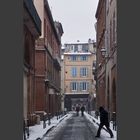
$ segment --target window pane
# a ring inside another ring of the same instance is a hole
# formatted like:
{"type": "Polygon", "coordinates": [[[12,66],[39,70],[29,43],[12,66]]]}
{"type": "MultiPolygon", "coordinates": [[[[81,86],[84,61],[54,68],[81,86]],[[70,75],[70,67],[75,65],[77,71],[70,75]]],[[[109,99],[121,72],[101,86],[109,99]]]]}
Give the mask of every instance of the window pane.
{"type": "Polygon", "coordinates": [[[89,58],[85,55],[83,55],[79,58],[81,58],[81,61],[87,61],[87,58],[89,58]]]}
{"type": "Polygon", "coordinates": [[[77,60],[77,56],[76,55],[72,55],[74,56],[71,56],[71,61],[76,61],[77,60]]]}
{"type": "Polygon", "coordinates": [[[77,75],[77,71],[76,67],[73,67],[71,71],[72,73],[72,77],[76,77],[77,75]]]}
{"type": "Polygon", "coordinates": [[[76,91],[78,88],[78,83],[76,82],[72,82],[72,89],[70,90],[76,91]]]}

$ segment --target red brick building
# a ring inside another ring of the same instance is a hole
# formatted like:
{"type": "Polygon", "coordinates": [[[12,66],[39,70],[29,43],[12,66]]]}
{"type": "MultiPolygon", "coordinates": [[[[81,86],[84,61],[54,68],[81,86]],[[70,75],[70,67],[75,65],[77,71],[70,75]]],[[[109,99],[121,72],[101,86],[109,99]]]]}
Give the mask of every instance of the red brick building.
{"type": "Polygon", "coordinates": [[[96,100],[97,104],[97,109],[100,106],[105,106],[105,86],[106,82],[105,77],[105,59],[102,55],[101,50],[103,48],[105,48],[105,30],[106,24],[105,20],[106,14],[105,10],[106,10],[105,4],[106,4],[105,0],[99,0],[99,1],[96,13],[97,23],[97,37],[96,35],[97,41],[96,39],[97,47],[97,96],[96,94],[97,102],[96,100]]]}
{"type": "Polygon", "coordinates": [[[106,72],[106,108],[108,109],[110,113],[110,117],[112,118],[112,113],[115,112],[116,112],[116,104],[117,86],[117,5],[117,0],[108,0],[106,4],[106,38],[106,72]]]}
{"type": "Polygon", "coordinates": [[[115,112],[116,112],[116,104],[117,84],[117,7],[116,9],[117,1],[115,0],[109,0],[103,1],[105,0],[99,0],[99,1],[96,14],[97,22],[97,107],[102,106],[103,106],[110,112],[110,116],[112,119],[112,113],[115,112]]]}
{"type": "Polygon", "coordinates": [[[35,111],[35,78],[34,80],[35,72],[35,41],[39,36],[41,33],[41,21],[36,10],[32,1],[33,0],[24,0],[24,10],[23,14],[24,20],[24,41],[24,66],[23,79],[24,77],[23,85],[24,83],[23,87],[24,101],[23,100],[24,106],[23,104],[24,110],[24,119],[27,124],[27,120],[29,120],[30,125],[31,125],[35,124],[36,120],[35,111]]]}
{"type": "Polygon", "coordinates": [[[60,57],[61,41],[61,37],[63,33],[63,29],[61,23],[57,22],[54,22],[53,19],[48,2],[47,0],[39,0],[34,2],[34,3],[42,21],[42,34],[36,43],[35,65],[35,78],[36,90],[35,88],[36,96],[36,103],[35,110],[36,108],[36,113],[51,113],[52,117],[56,112],[60,111],[60,91],[61,93],[60,86],[60,69],[61,71],[60,62],[60,57]]]}

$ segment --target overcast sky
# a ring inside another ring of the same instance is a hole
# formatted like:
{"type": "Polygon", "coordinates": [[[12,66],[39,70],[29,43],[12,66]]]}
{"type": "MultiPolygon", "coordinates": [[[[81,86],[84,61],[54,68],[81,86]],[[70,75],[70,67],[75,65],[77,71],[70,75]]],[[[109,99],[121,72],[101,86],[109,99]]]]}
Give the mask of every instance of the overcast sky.
{"type": "Polygon", "coordinates": [[[54,21],[56,20],[57,21],[61,22],[63,27],[64,33],[62,37],[62,44],[67,43],[72,43],[77,41],[78,40],[81,42],[87,42],[90,37],[92,40],[96,40],[96,36],[95,27],[94,25],[96,21],[95,15],[97,8],[98,0],[48,0],[50,8],[51,9],[54,21]]]}

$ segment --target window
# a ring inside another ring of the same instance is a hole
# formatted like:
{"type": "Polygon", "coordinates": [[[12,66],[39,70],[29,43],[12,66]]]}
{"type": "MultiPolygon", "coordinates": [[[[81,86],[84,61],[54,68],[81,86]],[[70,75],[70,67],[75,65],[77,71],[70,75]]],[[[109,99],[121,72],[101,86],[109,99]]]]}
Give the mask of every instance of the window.
{"type": "Polygon", "coordinates": [[[81,61],[87,61],[87,58],[89,58],[85,55],[83,55],[79,58],[81,58],[81,61]]]}
{"type": "Polygon", "coordinates": [[[81,52],[82,50],[82,45],[78,45],[78,51],[81,52]]]}
{"type": "Polygon", "coordinates": [[[74,52],[78,52],[78,46],[75,46],[74,48],[74,52]]]}
{"type": "Polygon", "coordinates": [[[71,75],[72,73],[72,77],[76,77],[77,75],[77,71],[76,67],[72,67],[71,73],[72,71],[71,75]]]}
{"type": "Polygon", "coordinates": [[[83,45],[82,48],[83,53],[84,52],[88,52],[88,45],[83,45]]]}
{"type": "Polygon", "coordinates": [[[80,76],[88,76],[88,68],[84,67],[82,68],[80,68],[80,76]]]}
{"type": "Polygon", "coordinates": [[[77,91],[78,89],[78,83],[76,82],[71,82],[70,85],[71,90],[73,91],[77,91]]]}
{"type": "Polygon", "coordinates": [[[87,91],[89,88],[89,82],[80,82],[80,91],[87,91]]]}
{"type": "Polygon", "coordinates": [[[77,61],[77,56],[76,55],[72,55],[71,57],[71,61],[77,61]]]}
{"type": "Polygon", "coordinates": [[[74,52],[74,45],[71,45],[70,47],[70,51],[73,52],[74,52]]]}

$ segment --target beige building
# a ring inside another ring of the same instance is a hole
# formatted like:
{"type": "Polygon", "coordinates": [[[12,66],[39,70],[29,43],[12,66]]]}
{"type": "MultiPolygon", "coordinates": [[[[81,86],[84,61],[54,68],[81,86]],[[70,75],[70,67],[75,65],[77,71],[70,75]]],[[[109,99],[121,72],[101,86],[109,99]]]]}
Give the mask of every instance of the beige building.
{"type": "Polygon", "coordinates": [[[90,104],[90,97],[94,97],[91,95],[95,94],[95,83],[92,70],[93,64],[96,60],[96,54],[94,42],[89,39],[88,43],[79,43],[81,42],[74,43],[64,44],[65,50],[63,54],[64,75],[64,90],[65,98],[64,107],[68,109],[66,110],[72,110],[75,108],[76,104],[80,104],[80,105],[84,104],[89,110],[90,104]]]}

